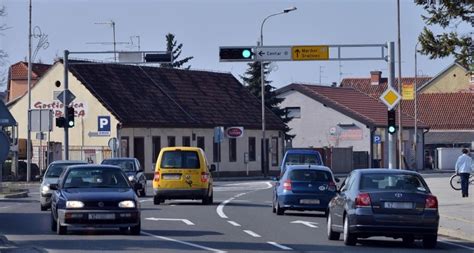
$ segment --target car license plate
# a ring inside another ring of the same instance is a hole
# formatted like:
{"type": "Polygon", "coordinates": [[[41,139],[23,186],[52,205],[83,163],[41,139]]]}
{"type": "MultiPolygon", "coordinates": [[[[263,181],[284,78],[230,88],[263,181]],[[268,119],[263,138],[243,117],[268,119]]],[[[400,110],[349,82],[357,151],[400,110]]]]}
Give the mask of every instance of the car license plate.
{"type": "Polygon", "coordinates": [[[174,174],[164,174],[163,177],[163,179],[170,180],[178,180],[180,179],[180,175],[174,174]]]}
{"type": "Polygon", "coordinates": [[[393,209],[412,209],[413,207],[413,203],[411,202],[384,202],[384,208],[393,209]]]}
{"type": "Polygon", "coordinates": [[[301,199],[300,202],[300,204],[320,204],[320,200],[318,199],[301,199]]]}
{"type": "Polygon", "coordinates": [[[112,214],[106,213],[93,213],[88,215],[89,220],[114,220],[115,218],[115,214],[111,213],[112,214]]]}

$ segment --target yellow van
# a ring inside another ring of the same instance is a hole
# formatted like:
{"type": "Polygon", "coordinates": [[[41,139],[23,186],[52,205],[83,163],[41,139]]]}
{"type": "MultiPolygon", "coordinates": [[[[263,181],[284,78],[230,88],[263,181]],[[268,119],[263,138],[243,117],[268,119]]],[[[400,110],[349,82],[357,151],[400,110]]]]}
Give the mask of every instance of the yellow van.
{"type": "Polygon", "coordinates": [[[203,204],[213,204],[213,180],[210,172],[215,171],[215,165],[208,166],[205,154],[202,149],[195,147],[168,147],[162,149],[157,159],[153,181],[154,199],[154,204],[158,205],[168,199],[201,199],[203,204]]]}

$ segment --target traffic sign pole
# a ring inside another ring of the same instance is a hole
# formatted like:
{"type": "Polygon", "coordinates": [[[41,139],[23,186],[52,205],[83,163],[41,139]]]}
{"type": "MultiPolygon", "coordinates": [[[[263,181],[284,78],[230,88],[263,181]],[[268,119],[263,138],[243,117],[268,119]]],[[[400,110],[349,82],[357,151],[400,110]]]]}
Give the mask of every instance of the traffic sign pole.
{"type": "MultiPolygon", "coordinates": [[[[68,88],[68,59],[69,51],[65,49],[64,54],[64,82],[63,103],[63,114],[66,119],[67,119],[67,108],[68,104],[66,104],[67,100],[67,95],[69,91],[68,88]]],[[[65,125],[64,130],[64,158],[65,160],[69,160],[69,138],[68,131],[69,127],[65,125]]]]}
{"type": "MultiPolygon", "coordinates": [[[[395,69],[395,63],[394,56],[395,52],[394,47],[394,42],[389,42],[387,46],[388,46],[388,67],[389,71],[388,86],[390,88],[392,88],[394,83],[395,69]]],[[[386,134],[388,135],[388,168],[393,170],[396,165],[396,160],[394,135],[390,134],[386,134]]],[[[401,131],[401,129],[398,130],[401,131]]]]}

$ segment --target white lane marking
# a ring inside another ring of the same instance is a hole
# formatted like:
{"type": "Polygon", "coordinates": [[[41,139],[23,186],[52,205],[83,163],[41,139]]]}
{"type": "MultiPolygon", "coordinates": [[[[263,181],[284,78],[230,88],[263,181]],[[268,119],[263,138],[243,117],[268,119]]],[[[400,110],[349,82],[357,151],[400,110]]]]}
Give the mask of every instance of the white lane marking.
{"type": "Polygon", "coordinates": [[[273,187],[273,186],[270,182],[266,182],[268,186],[269,187],[265,189],[268,189],[273,187]]]}
{"type": "Polygon", "coordinates": [[[451,242],[450,242],[443,240],[438,240],[439,242],[450,245],[459,247],[464,248],[469,250],[473,250],[474,252],[474,248],[459,244],[451,242]]]}
{"type": "Polygon", "coordinates": [[[188,225],[195,225],[195,224],[187,219],[170,218],[160,218],[148,217],[150,218],[146,218],[146,220],[159,221],[179,221],[183,222],[188,225]]]}
{"type": "Polygon", "coordinates": [[[227,222],[233,225],[233,226],[240,227],[241,225],[233,221],[229,221],[227,222]]]}
{"type": "Polygon", "coordinates": [[[226,200],[219,204],[219,205],[216,209],[216,210],[218,214],[221,218],[226,219],[228,218],[223,211],[224,206],[231,201],[235,199],[233,196],[232,198],[230,198],[226,200]]]}
{"type": "Polygon", "coordinates": [[[295,220],[297,221],[293,221],[289,223],[296,224],[302,224],[312,228],[318,228],[318,223],[314,222],[299,220],[295,220]]]}
{"type": "Polygon", "coordinates": [[[6,209],[16,207],[21,205],[25,205],[27,203],[18,203],[13,205],[0,207],[0,209],[6,209]]]}
{"type": "Polygon", "coordinates": [[[271,241],[267,242],[269,244],[284,250],[293,250],[292,248],[279,244],[275,242],[269,242],[271,241]]]}
{"type": "Polygon", "coordinates": [[[260,238],[258,237],[262,237],[258,234],[257,234],[254,232],[250,230],[243,230],[243,231],[253,237],[260,238]]]}
{"type": "Polygon", "coordinates": [[[141,203],[151,201],[154,199],[146,199],[144,200],[140,200],[139,202],[141,203]]]}
{"type": "Polygon", "coordinates": [[[146,232],[142,231],[141,234],[147,235],[155,238],[170,241],[175,242],[181,244],[182,244],[196,248],[202,249],[205,250],[212,252],[219,253],[226,253],[226,251],[216,249],[192,243],[171,238],[167,237],[159,236],[146,232]]]}

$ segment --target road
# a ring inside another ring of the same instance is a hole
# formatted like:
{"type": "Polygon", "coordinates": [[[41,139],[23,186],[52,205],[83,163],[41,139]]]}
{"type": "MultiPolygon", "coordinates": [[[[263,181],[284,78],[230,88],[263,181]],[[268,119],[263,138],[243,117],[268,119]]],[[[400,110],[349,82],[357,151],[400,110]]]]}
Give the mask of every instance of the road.
{"type": "MultiPolygon", "coordinates": [[[[344,246],[343,241],[328,241],[326,235],[326,220],[322,213],[312,212],[288,212],[283,216],[277,216],[271,212],[271,181],[248,181],[244,182],[217,182],[215,188],[215,205],[203,206],[199,201],[167,201],[164,205],[154,206],[151,197],[141,198],[142,220],[142,232],[140,236],[123,235],[114,230],[70,230],[68,235],[59,236],[50,231],[50,212],[40,212],[37,187],[30,188],[30,197],[22,199],[0,200],[0,233],[20,247],[36,247],[39,251],[56,252],[198,252],[360,252],[429,252],[433,251],[423,249],[419,241],[410,248],[404,247],[400,240],[385,238],[375,238],[364,240],[355,247],[344,246]]],[[[440,237],[436,252],[474,252],[474,244],[440,237]]],[[[153,192],[149,188],[148,193],[153,192]]]]}

